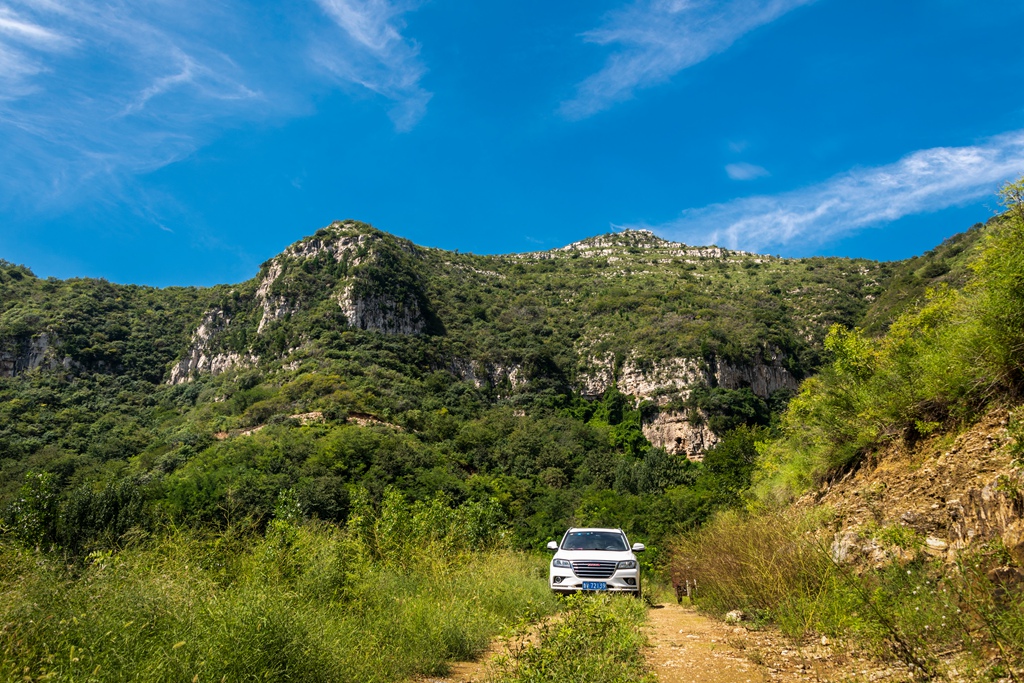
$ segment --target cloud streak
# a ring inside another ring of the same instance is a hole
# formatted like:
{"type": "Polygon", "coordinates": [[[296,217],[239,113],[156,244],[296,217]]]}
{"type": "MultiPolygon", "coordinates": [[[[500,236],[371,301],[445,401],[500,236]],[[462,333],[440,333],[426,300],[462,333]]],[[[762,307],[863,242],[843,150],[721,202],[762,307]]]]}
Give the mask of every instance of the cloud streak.
{"type": "Polygon", "coordinates": [[[425,68],[419,63],[417,46],[401,37],[401,15],[414,8],[385,0],[299,0],[287,13],[288,27],[265,21],[265,11],[248,0],[151,0],[141,3],[124,0],[0,0],[0,203],[30,207],[73,203],[80,191],[109,195],[136,176],[182,159],[229,128],[253,121],[274,122],[308,111],[311,95],[346,82],[385,98],[397,128],[407,131],[422,115],[430,95],[418,85],[425,68]],[[311,48],[328,43],[321,63],[310,58],[311,48]]]}
{"type": "Polygon", "coordinates": [[[233,47],[195,29],[193,21],[224,25],[220,10],[167,0],[143,3],[117,2],[95,3],[84,0],[11,0],[11,5],[0,10],[0,62],[14,66],[3,75],[4,96],[0,96],[0,150],[0,198],[26,206],[56,207],[75,200],[83,188],[100,186],[106,194],[133,175],[147,172],[188,155],[231,119],[262,109],[257,106],[242,107],[241,100],[256,101],[260,95],[246,84],[251,77],[224,52],[233,47]]]}
{"type": "Polygon", "coordinates": [[[422,88],[420,81],[426,70],[419,58],[419,46],[402,35],[402,15],[417,8],[416,3],[399,3],[386,0],[315,0],[323,11],[335,23],[343,40],[339,43],[335,36],[318,44],[314,52],[314,60],[337,78],[360,85],[392,101],[391,117],[397,129],[404,132],[410,129],[423,117],[432,94],[422,88]]]}
{"type": "Polygon", "coordinates": [[[933,148],[914,152],[889,165],[854,170],[836,176],[820,184],[774,196],[757,196],[685,211],[679,219],[665,224],[647,227],[664,236],[693,244],[716,244],[732,248],[756,251],[799,244],[826,243],[860,229],[881,225],[909,215],[931,212],[968,203],[993,194],[1002,183],[1024,173],[1024,129],[992,137],[974,146],[933,148]]]}
{"type": "Polygon", "coordinates": [[[725,168],[727,175],[734,180],[746,181],[769,176],[770,174],[766,169],[760,166],[744,162],[727,164],[725,168]]]}
{"type": "Polygon", "coordinates": [[[650,87],[666,82],[677,73],[727,49],[742,36],[813,0],[637,0],[626,8],[609,14],[603,26],[582,34],[586,42],[617,47],[602,69],[578,84],[574,97],[562,103],[559,112],[570,120],[583,119],[633,97],[636,90],[650,87]]]}

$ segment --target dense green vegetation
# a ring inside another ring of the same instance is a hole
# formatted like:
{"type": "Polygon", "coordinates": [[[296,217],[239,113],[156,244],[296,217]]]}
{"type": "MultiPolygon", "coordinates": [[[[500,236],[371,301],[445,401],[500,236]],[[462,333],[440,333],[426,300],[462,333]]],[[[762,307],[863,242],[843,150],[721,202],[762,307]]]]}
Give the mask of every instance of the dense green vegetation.
{"type": "Polygon", "coordinates": [[[756,494],[762,499],[784,500],[834,475],[874,448],[894,439],[914,440],[942,427],[967,423],[995,400],[1018,399],[1024,386],[1024,206],[1010,201],[1017,183],[1004,190],[1010,211],[992,225],[967,264],[975,276],[961,290],[942,286],[930,291],[925,305],[902,313],[883,336],[874,339],[862,331],[833,326],[824,344],[832,359],[816,376],[803,384],[800,394],[790,404],[781,423],[782,437],[768,447],[760,463],[756,494]]]}
{"type": "Polygon", "coordinates": [[[534,642],[523,640],[513,644],[509,652],[497,660],[495,680],[499,683],[545,683],[551,681],[565,681],[569,683],[653,683],[655,677],[649,673],[641,649],[647,643],[639,628],[646,619],[646,609],[641,602],[629,596],[573,596],[567,599],[565,608],[559,619],[541,626],[534,642]]]}
{"type": "Polygon", "coordinates": [[[52,349],[46,359],[78,374],[100,373],[121,376],[154,384],[164,380],[168,364],[181,352],[195,323],[217,289],[177,288],[157,289],[132,285],[117,285],[101,280],[83,279],[59,280],[52,278],[40,280],[27,268],[0,260],[0,359],[5,354],[15,357],[24,355],[33,339],[45,334],[52,349]]]}
{"type": "Polygon", "coordinates": [[[202,680],[402,681],[416,674],[443,674],[450,659],[467,659],[483,651],[500,629],[553,612],[558,603],[539,579],[545,568],[542,559],[508,551],[484,513],[470,505],[454,509],[438,501],[410,506],[392,491],[376,513],[357,503],[347,528],[301,521],[294,501],[283,499],[265,536],[236,525],[220,533],[179,530],[117,552],[94,552],[83,565],[69,567],[55,557],[41,556],[9,541],[0,541],[0,676],[7,680],[189,681],[202,680]]]}
{"type": "Polygon", "coordinates": [[[0,507],[6,528],[25,542],[75,555],[115,546],[124,534],[152,531],[164,523],[225,526],[246,518],[265,524],[282,489],[294,489],[305,517],[340,523],[347,519],[352,486],[363,487],[378,503],[386,486],[396,486],[418,501],[443,493],[456,503],[497,501],[519,547],[535,547],[570,523],[624,524],[640,540],[657,542],[672,530],[699,522],[716,506],[735,500],[749,475],[754,439],[731,430],[767,426],[786,398],[755,396],[751,391],[699,385],[680,406],[726,437],[719,454],[700,467],[651,448],[640,430],[642,421],[676,405],[637,404],[612,388],[602,396],[580,396],[581,378],[603,357],[618,367],[627,358],[641,365],[677,355],[745,363],[776,353],[797,377],[816,368],[829,323],[855,324],[895,266],[840,259],[789,260],[683,247],[637,232],[591,239],[566,250],[531,255],[486,257],[424,249],[351,221],[322,230],[264,265],[258,278],[234,287],[156,290],[88,280],[39,280],[21,266],[0,263],[0,343],[12,366],[46,335],[41,367],[0,379],[0,507]],[[189,334],[202,323],[209,333],[203,354],[233,353],[260,360],[170,386],[164,383],[174,362],[189,354],[189,334]],[[423,334],[387,334],[350,327],[337,302],[350,291],[382,306],[386,316],[422,318],[423,334]],[[266,310],[285,312],[258,329],[266,310]]]}
{"type": "Polygon", "coordinates": [[[917,307],[926,300],[929,289],[935,289],[945,286],[959,290],[970,280],[972,272],[968,264],[979,243],[986,233],[986,225],[978,223],[965,232],[954,235],[935,248],[919,256],[913,257],[895,265],[884,288],[857,326],[873,337],[885,332],[895,319],[904,312],[917,307]]]}

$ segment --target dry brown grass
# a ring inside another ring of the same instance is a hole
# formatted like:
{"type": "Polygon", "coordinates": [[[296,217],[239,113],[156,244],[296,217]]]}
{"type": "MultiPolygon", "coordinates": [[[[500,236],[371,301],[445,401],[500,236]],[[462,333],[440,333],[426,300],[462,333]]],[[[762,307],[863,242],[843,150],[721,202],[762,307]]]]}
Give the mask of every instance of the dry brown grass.
{"type": "Polygon", "coordinates": [[[833,569],[828,559],[804,534],[804,530],[793,515],[785,513],[772,513],[747,517],[735,511],[720,515],[700,530],[676,539],[670,570],[674,582],[696,581],[698,598],[703,607],[721,613],[738,608],[767,614],[786,601],[795,592],[813,594],[821,590],[823,580],[831,574],[833,569]]]}

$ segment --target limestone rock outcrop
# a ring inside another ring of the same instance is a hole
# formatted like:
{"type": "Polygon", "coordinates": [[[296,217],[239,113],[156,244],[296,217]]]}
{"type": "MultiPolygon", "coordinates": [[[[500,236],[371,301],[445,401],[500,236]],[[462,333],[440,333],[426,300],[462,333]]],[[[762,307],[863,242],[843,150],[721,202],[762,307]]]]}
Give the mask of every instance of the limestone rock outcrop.
{"type": "Polygon", "coordinates": [[[781,355],[776,353],[757,358],[749,365],[735,365],[726,361],[708,363],[700,359],[678,357],[648,362],[630,355],[616,374],[613,355],[609,354],[590,359],[588,370],[580,376],[579,386],[582,394],[597,397],[615,382],[620,391],[644,399],[658,401],[668,393],[683,392],[696,383],[732,389],[748,387],[758,396],[766,398],[779,389],[797,390],[799,383],[783,364],[781,355]]]}
{"type": "Polygon", "coordinates": [[[643,433],[653,446],[663,448],[670,453],[684,456],[695,461],[702,461],[704,453],[716,445],[719,439],[705,423],[695,424],[689,421],[686,414],[679,412],[660,412],[653,420],[645,422],[642,426],[643,433]]]}
{"type": "MultiPolygon", "coordinates": [[[[316,258],[327,253],[336,264],[345,261],[353,268],[361,264],[366,257],[371,236],[366,234],[340,234],[327,232],[327,234],[313,237],[290,246],[281,254],[273,259],[260,279],[256,292],[256,301],[263,311],[257,330],[261,334],[269,323],[282,319],[300,309],[300,302],[295,298],[273,293],[274,285],[284,272],[286,262],[290,260],[303,261],[316,258]]],[[[336,223],[331,228],[344,228],[351,227],[351,223],[336,223]]]]}
{"type": "MultiPolygon", "coordinates": [[[[217,342],[218,337],[240,325],[245,328],[257,321],[255,334],[264,334],[270,325],[328,301],[338,305],[349,327],[386,334],[413,335],[426,333],[436,319],[423,292],[411,260],[417,256],[413,246],[400,240],[390,241],[379,233],[368,232],[353,222],[334,223],[312,237],[294,244],[264,265],[251,298],[246,299],[244,291],[232,291],[236,304],[208,309],[193,335],[188,347],[171,370],[169,384],[187,382],[197,373],[217,374],[231,368],[255,365],[260,359],[251,349],[261,347],[250,343],[249,350],[224,351],[217,342]],[[307,276],[313,274],[317,277],[316,286],[310,286],[307,276]],[[374,265],[368,270],[360,266],[374,265]]],[[[251,329],[242,329],[234,338],[253,339],[251,329]]]]}
{"type": "MultiPolygon", "coordinates": [[[[672,395],[686,399],[693,385],[718,386],[728,389],[747,387],[759,397],[766,398],[780,389],[797,390],[799,382],[783,364],[781,354],[775,353],[762,355],[749,365],[736,365],[726,361],[708,362],[701,359],[678,357],[648,362],[635,356],[628,356],[616,373],[613,353],[591,358],[586,372],[581,374],[578,383],[580,393],[593,397],[599,396],[614,384],[624,393],[664,406],[672,395]]],[[[664,448],[670,452],[696,459],[717,443],[718,437],[705,423],[691,424],[684,413],[676,412],[660,412],[657,416],[645,422],[642,429],[652,445],[664,448]]]]}
{"type": "Polygon", "coordinates": [[[191,380],[194,373],[207,373],[216,375],[234,367],[255,365],[259,359],[251,354],[245,355],[234,352],[215,353],[211,351],[212,341],[218,333],[222,332],[230,322],[230,318],[219,308],[213,308],[205,314],[200,325],[193,334],[189,347],[184,356],[172,369],[168,383],[174,385],[191,380]]]}
{"type": "Polygon", "coordinates": [[[527,379],[520,364],[509,362],[498,362],[478,363],[462,358],[455,358],[450,363],[448,369],[457,377],[465,381],[472,382],[478,389],[487,386],[499,386],[507,381],[513,390],[526,384],[527,379]]]}
{"type": "Polygon", "coordinates": [[[423,333],[427,326],[427,320],[416,299],[412,297],[399,300],[383,294],[372,293],[357,295],[355,285],[349,285],[339,298],[339,304],[349,325],[358,329],[375,331],[385,334],[397,334],[410,335],[423,333]]]}
{"type": "MultiPolygon", "coordinates": [[[[43,366],[53,369],[60,366],[62,362],[55,357],[49,335],[44,332],[27,339],[14,342],[9,349],[0,351],[0,377],[13,377],[43,366]]],[[[67,359],[64,363],[70,363],[67,359]]]]}

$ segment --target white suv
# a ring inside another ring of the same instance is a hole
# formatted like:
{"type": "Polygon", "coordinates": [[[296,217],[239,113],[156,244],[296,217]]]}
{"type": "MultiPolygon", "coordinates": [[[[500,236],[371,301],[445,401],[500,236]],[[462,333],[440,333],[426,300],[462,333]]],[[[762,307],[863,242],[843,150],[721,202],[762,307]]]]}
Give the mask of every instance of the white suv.
{"type": "Polygon", "coordinates": [[[641,594],[640,569],[635,553],[645,551],[645,545],[638,543],[630,545],[622,529],[592,528],[572,528],[567,531],[560,544],[553,541],[548,543],[547,548],[556,553],[550,565],[549,580],[550,589],[557,593],[567,593],[579,591],[606,591],[631,593],[637,596],[641,594]]]}

